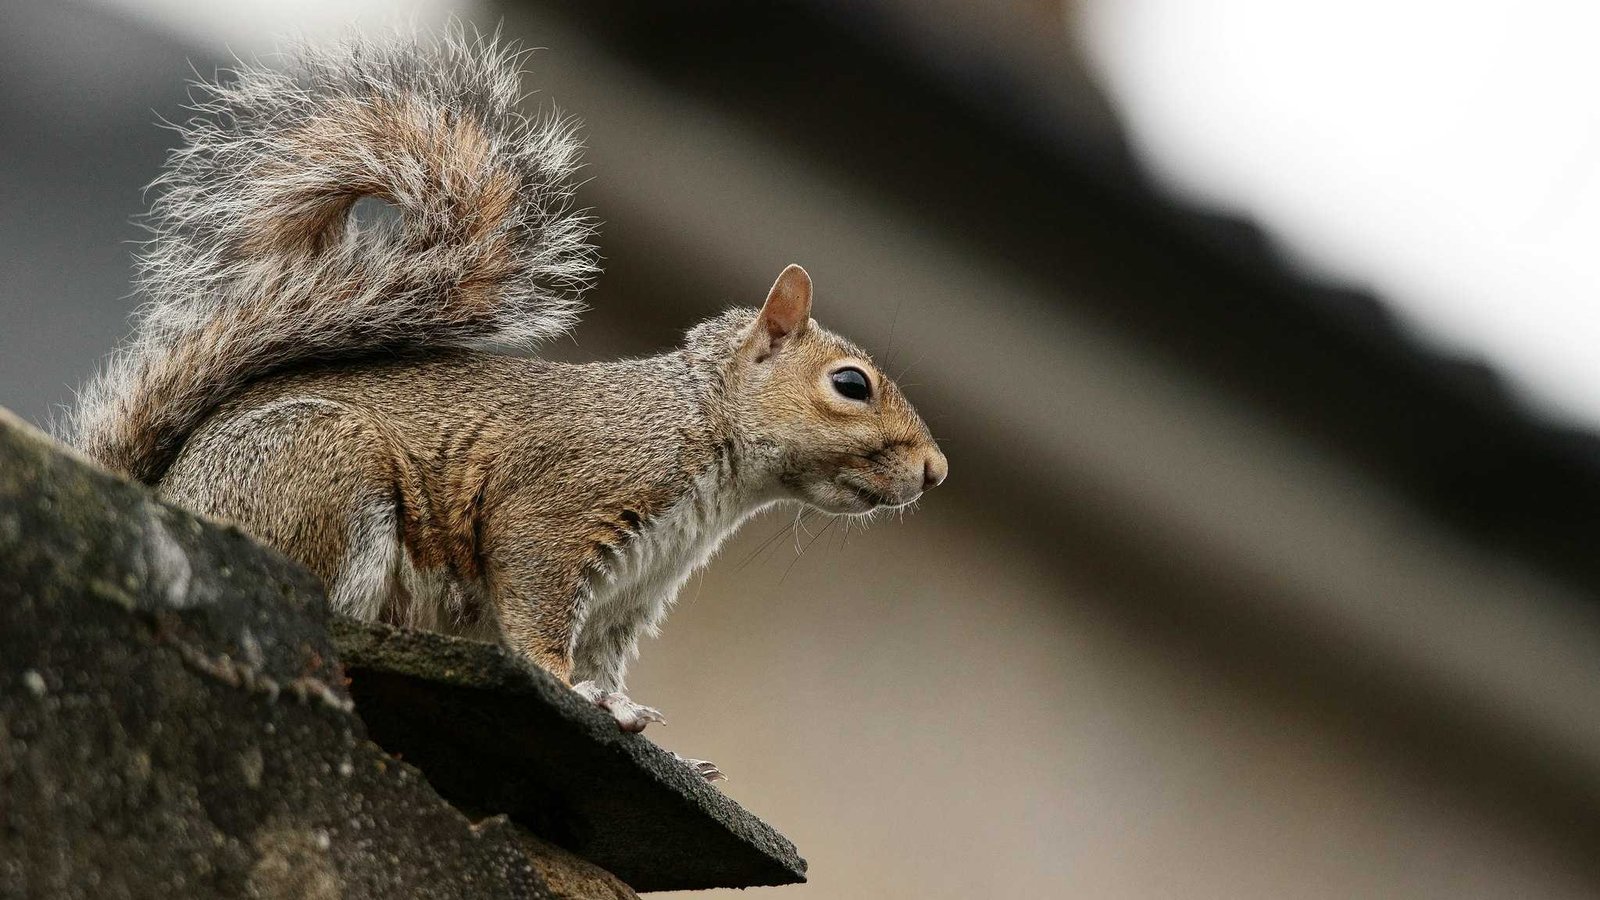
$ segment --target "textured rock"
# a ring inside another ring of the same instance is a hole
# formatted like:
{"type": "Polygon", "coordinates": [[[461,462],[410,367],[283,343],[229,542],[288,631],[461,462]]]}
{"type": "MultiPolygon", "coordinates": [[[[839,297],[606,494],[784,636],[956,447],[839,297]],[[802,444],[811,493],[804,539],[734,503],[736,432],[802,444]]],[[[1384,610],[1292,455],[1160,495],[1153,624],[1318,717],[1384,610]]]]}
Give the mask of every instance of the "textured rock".
{"type": "Polygon", "coordinates": [[[412,767],[398,763],[369,741],[351,707],[326,631],[320,590],[306,573],[240,535],[151,502],[144,493],[59,452],[44,437],[0,410],[0,898],[231,898],[554,897],[513,828],[500,819],[476,825],[440,799],[412,767]]]}
{"type": "Polygon", "coordinates": [[[43,898],[591,898],[628,900],[636,889],[759,885],[803,880],[804,863],[785,840],[639,735],[627,735],[557,681],[486,644],[340,622],[335,645],[320,587],[308,573],[235,530],[154,502],[147,491],[102,472],[0,409],[0,900],[43,898]]]}
{"type": "Polygon", "coordinates": [[[613,874],[570,852],[540,839],[519,828],[517,832],[520,845],[553,892],[562,897],[581,897],[590,900],[637,900],[638,894],[613,874]]]}
{"type": "Polygon", "coordinates": [[[336,621],[333,629],[359,709],[375,741],[419,767],[441,794],[460,807],[482,814],[505,814],[528,830],[609,870],[639,891],[783,884],[804,881],[805,864],[791,843],[641,735],[622,733],[610,717],[586,703],[554,677],[489,644],[365,623],[336,621]]]}

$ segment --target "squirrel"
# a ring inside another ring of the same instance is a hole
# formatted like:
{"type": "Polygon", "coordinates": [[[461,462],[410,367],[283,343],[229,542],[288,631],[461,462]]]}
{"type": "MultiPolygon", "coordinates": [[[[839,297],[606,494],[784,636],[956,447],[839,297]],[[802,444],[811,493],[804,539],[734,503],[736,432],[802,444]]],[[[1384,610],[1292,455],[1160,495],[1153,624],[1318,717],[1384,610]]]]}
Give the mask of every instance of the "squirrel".
{"type": "Polygon", "coordinates": [[[68,441],[108,468],[153,487],[162,499],[237,525],[311,569],[326,585],[332,610],[359,618],[496,640],[562,679],[631,732],[663,718],[623,694],[625,670],[643,634],[654,635],[681,585],[747,517],[774,504],[804,504],[833,514],[860,515],[907,506],[947,477],[947,461],[912,405],[863,350],[812,321],[813,281],[799,265],[783,268],[759,309],[734,308],[691,328],[678,348],[647,358],[569,365],[516,354],[570,329],[599,270],[591,220],[573,204],[580,143],[568,118],[519,114],[520,56],[495,40],[446,34],[302,49],[287,72],[245,64],[228,80],[197,84],[193,118],[177,127],[183,142],[157,180],[138,286],[149,300],[134,315],[132,336],[87,383],[61,429],[68,441]],[[394,220],[362,224],[351,208],[366,197],[389,204],[394,220]]]}

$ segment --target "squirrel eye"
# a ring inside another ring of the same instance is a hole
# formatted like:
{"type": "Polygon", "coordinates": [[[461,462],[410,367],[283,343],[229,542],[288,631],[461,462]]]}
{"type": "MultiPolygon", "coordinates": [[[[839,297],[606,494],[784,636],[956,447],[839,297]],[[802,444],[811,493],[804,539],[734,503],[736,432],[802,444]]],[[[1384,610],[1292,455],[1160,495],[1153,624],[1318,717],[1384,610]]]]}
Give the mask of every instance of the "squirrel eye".
{"type": "Polygon", "coordinates": [[[858,401],[868,401],[871,396],[871,389],[870,382],[864,372],[857,368],[847,367],[834,372],[831,377],[831,381],[836,391],[846,398],[858,401]]]}

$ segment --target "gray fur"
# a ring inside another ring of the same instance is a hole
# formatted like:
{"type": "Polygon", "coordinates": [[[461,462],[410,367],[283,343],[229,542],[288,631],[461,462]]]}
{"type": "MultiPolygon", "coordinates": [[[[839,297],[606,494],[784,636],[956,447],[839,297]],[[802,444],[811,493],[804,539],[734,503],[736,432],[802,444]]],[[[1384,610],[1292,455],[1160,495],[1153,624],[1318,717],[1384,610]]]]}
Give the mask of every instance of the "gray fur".
{"type": "Polygon", "coordinates": [[[596,268],[588,220],[570,210],[576,142],[565,122],[520,118],[513,55],[458,34],[437,42],[359,43],[304,54],[287,74],[245,67],[228,84],[207,84],[153,210],[156,234],[143,255],[145,304],[131,341],[87,387],[67,428],[74,442],[105,465],[156,486],[164,499],[236,524],[309,567],[326,585],[336,610],[365,618],[494,638],[588,692],[627,728],[642,728],[655,712],[618,694],[641,635],[653,634],[685,580],[747,516],[772,503],[804,503],[831,513],[860,515],[910,504],[945,477],[946,461],[913,407],[861,349],[811,321],[811,278],[798,265],[784,269],[759,310],[732,310],[692,329],[679,349],[644,359],[565,365],[489,352],[501,346],[526,347],[569,326],[596,268]],[[352,205],[371,196],[398,208],[399,223],[371,229],[351,220],[352,205]],[[831,380],[845,367],[871,379],[871,398],[847,397],[831,380]]]}
{"type": "Polygon", "coordinates": [[[570,328],[597,268],[590,220],[573,211],[570,182],[580,146],[568,121],[552,116],[530,122],[517,111],[520,74],[515,53],[457,32],[436,41],[357,42],[302,53],[287,72],[242,65],[227,82],[200,83],[193,118],[177,128],[184,141],[154,186],[160,193],[149,218],[155,235],[143,251],[141,288],[149,300],[136,316],[132,338],[85,387],[65,430],[67,439],[104,464],[147,483],[157,480],[197,424],[232,394],[265,375],[317,360],[495,346],[526,348],[570,328]],[[358,198],[379,197],[400,210],[400,225],[363,230],[347,214],[358,198]]]}

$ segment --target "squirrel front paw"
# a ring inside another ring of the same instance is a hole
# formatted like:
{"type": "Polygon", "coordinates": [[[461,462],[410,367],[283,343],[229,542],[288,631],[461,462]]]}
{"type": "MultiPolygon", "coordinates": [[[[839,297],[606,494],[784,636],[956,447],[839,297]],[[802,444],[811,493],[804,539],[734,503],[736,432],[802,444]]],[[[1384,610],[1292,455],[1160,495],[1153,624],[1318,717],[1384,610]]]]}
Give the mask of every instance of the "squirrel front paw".
{"type": "Polygon", "coordinates": [[[573,690],[592,703],[610,713],[623,731],[634,733],[642,732],[649,723],[653,722],[665,725],[666,721],[658,710],[634,702],[622,693],[602,690],[594,681],[586,681],[573,685],[573,690]]]}
{"type": "Polygon", "coordinates": [[[715,764],[709,761],[684,757],[674,752],[672,756],[679,761],[690,767],[694,772],[707,782],[726,781],[727,777],[715,764]]]}
{"type": "MultiPolygon", "coordinates": [[[[655,722],[665,725],[665,719],[657,709],[635,703],[621,692],[613,692],[602,689],[593,681],[583,681],[571,686],[574,691],[596,706],[609,712],[622,730],[633,733],[642,732],[648,723],[655,722]]],[[[707,782],[726,781],[727,777],[716,764],[706,760],[687,758],[673,752],[672,757],[690,768],[693,772],[707,782]]]]}

